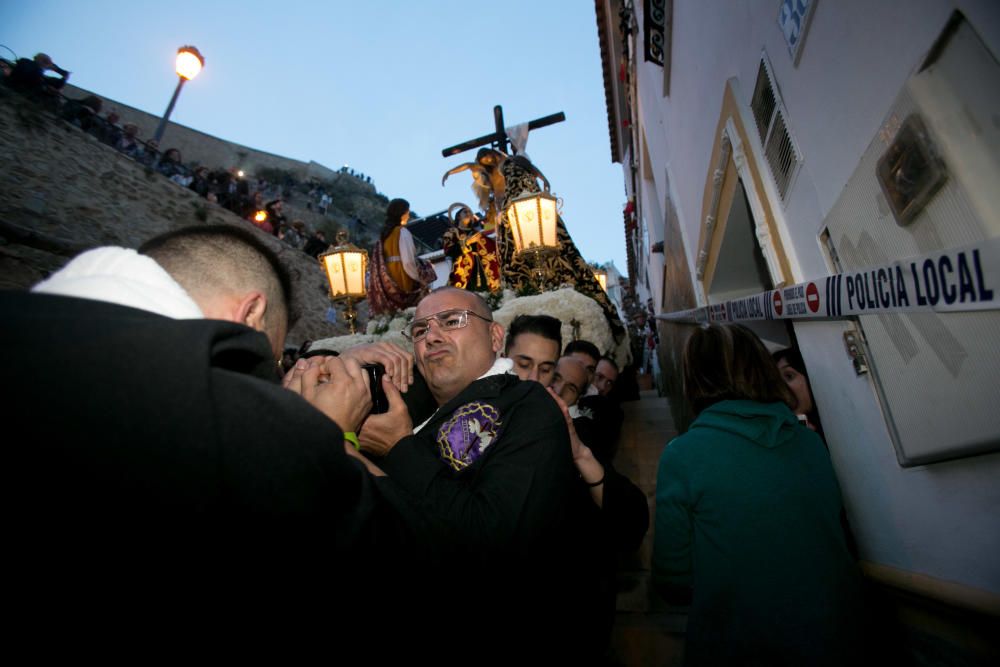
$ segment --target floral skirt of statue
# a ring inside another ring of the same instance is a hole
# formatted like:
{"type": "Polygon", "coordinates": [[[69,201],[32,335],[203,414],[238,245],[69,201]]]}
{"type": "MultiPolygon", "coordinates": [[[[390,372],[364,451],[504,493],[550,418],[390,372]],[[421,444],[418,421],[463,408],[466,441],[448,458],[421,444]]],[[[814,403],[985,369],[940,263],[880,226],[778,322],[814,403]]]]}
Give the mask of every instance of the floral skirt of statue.
{"type": "Polygon", "coordinates": [[[370,314],[374,316],[396,312],[416,305],[426,290],[425,286],[431,284],[436,277],[433,267],[425,260],[417,258],[419,273],[418,288],[409,292],[402,290],[391,277],[387,268],[382,243],[376,243],[372,250],[367,278],[367,292],[370,314]]]}

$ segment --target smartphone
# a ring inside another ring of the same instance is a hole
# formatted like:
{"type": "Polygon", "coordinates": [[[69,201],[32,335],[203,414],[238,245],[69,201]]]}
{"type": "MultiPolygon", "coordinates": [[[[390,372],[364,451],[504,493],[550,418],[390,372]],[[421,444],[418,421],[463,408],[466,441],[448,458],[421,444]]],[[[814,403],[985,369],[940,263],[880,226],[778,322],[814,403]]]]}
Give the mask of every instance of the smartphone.
{"type": "Polygon", "coordinates": [[[377,363],[362,365],[362,368],[368,373],[372,403],[372,408],[369,414],[382,414],[388,411],[389,406],[387,397],[382,386],[382,378],[385,373],[384,365],[377,363]]]}

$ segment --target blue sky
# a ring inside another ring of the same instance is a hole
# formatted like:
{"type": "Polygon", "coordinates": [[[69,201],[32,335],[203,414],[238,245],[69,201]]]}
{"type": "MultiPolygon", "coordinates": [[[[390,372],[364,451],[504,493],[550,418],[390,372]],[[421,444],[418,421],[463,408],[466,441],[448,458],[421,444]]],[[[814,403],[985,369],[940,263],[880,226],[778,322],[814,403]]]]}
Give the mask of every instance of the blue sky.
{"type": "Polygon", "coordinates": [[[563,217],[584,258],[593,261],[613,260],[620,271],[626,268],[621,210],[624,203],[623,171],[611,162],[603,84],[593,3],[580,1],[508,0],[496,3],[385,0],[312,2],[56,2],[38,1],[0,3],[0,43],[25,58],[43,50],[72,74],[70,82],[152,113],[162,113],[176,84],[172,61],[179,45],[197,45],[207,60],[200,76],[185,86],[171,119],[231,141],[302,160],[315,160],[334,169],[346,164],[372,177],[379,190],[390,197],[405,197],[421,215],[443,209],[456,200],[474,203],[467,173],[452,177],[443,189],[440,178],[448,168],[473,158],[472,152],[444,160],[440,149],[491,132],[493,104],[503,104],[507,126],[563,110],[568,121],[532,133],[527,151],[551,182],[554,193],[564,199],[563,217]]]}

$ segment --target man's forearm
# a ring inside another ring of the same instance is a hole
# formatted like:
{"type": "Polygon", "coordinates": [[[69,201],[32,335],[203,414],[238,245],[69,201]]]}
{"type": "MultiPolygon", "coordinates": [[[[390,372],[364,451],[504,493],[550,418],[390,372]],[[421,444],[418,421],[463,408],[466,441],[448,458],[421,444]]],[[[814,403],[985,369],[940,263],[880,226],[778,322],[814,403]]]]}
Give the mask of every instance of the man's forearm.
{"type": "Polygon", "coordinates": [[[392,481],[420,500],[421,508],[427,515],[461,536],[465,543],[487,549],[506,546],[518,530],[529,532],[547,530],[550,517],[559,516],[563,509],[559,504],[564,502],[577,477],[571,458],[564,425],[560,422],[556,428],[536,430],[529,440],[494,443],[491,447],[501,448],[485,453],[489,460],[480,462],[483,468],[457,472],[445,465],[427,440],[418,436],[403,438],[382,461],[382,467],[392,481]]]}

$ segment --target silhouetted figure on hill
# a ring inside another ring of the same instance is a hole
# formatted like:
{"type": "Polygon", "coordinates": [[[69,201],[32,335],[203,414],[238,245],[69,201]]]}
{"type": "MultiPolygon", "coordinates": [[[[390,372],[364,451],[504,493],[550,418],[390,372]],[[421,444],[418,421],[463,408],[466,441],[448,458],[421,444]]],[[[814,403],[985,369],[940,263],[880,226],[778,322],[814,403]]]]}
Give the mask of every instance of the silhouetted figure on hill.
{"type": "Polygon", "coordinates": [[[200,165],[194,172],[191,182],[188,187],[202,197],[206,197],[210,190],[211,186],[208,168],[200,165]]]}
{"type": "Polygon", "coordinates": [[[313,235],[308,238],[303,248],[303,252],[315,258],[316,257],[327,249],[329,245],[322,231],[317,230],[313,235]]]}
{"type": "Polygon", "coordinates": [[[180,151],[175,148],[169,148],[164,152],[157,165],[156,170],[167,178],[171,178],[177,175],[182,175],[186,174],[186,170],[183,166],[180,151]]]}
{"type": "Polygon", "coordinates": [[[67,100],[62,112],[62,117],[71,124],[85,131],[90,132],[94,130],[97,123],[101,122],[99,116],[102,106],[102,101],[96,95],[89,95],[84,98],[79,100],[67,100]]]}
{"type": "Polygon", "coordinates": [[[278,237],[286,244],[294,248],[301,249],[304,243],[303,235],[305,227],[303,222],[297,220],[288,225],[283,226],[279,231],[278,237]]]}
{"type": "Polygon", "coordinates": [[[7,86],[25,93],[34,94],[55,95],[61,90],[69,78],[70,72],[55,65],[50,56],[44,53],[38,53],[31,59],[23,58],[16,61],[12,68],[9,76],[5,77],[4,81],[7,86]],[[59,78],[46,76],[45,72],[50,70],[59,74],[59,78]]]}
{"type": "Polygon", "coordinates": [[[274,230],[274,234],[277,235],[279,228],[287,223],[286,217],[283,213],[283,202],[279,199],[268,202],[265,206],[264,210],[268,213],[268,218],[274,230]]]}
{"type": "Polygon", "coordinates": [[[155,139],[151,139],[145,142],[136,158],[138,162],[151,169],[154,169],[159,161],[159,148],[158,143],[155,139]]]}
{"type": "Polygon", "coordinates": [[[111,146],[116,147],[122,136],[123,132],[122,128],[119,124],[120,117],[113,108],[103,119],[99,119],[95,125],[95,129],[94,133],[101,142],[111,146]]]}

